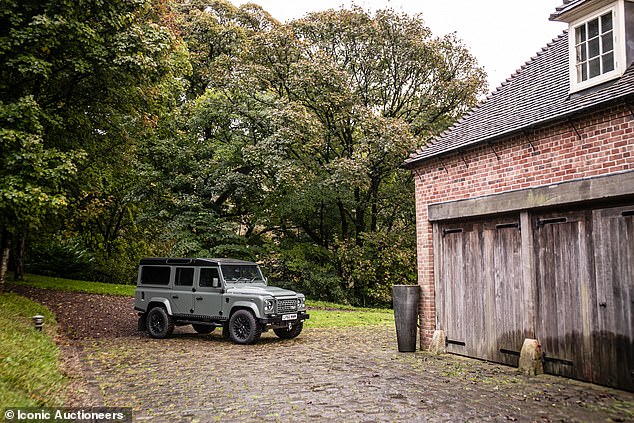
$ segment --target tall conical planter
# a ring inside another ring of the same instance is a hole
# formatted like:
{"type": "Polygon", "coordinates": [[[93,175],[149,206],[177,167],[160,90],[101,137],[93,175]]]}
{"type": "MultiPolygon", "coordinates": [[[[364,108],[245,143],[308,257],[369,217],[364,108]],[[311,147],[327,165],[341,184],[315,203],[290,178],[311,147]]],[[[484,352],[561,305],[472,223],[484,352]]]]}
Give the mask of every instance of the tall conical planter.
{"type": "Polygon", "coordinates": [[[392,290],[393,298],[393,304],[396,327],[398,348],[399,352],[412,352],[416,351],[417,347],[416,343],[418,328],[417,324],[418,320],[418,311],[420,295],[420,287],[417,285],[394,285],[392,290]]]}

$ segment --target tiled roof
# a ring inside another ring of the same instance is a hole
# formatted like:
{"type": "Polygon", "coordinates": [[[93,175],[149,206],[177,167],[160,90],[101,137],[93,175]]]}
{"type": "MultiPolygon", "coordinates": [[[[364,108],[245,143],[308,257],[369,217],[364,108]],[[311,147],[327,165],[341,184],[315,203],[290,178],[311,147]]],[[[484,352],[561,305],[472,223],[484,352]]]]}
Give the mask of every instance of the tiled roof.
{"type": "Polygon", "coordinates": [[[556,12],[550,15],[550,20],[556,20],[563,14],[577,7],[584,3],[588,3],[588,0],[564,0],[563,5],[557,7],[556,12]]]}
{"type": "Polygon", "coordinates": [[[409,168],[413,167],[419,162],[482,143],[491,142],[510,135],[529,130],[546,123],[561,119],[590,108],[618,101],[624,101],[624,97],[634,96],[634,66],[630,66],[621,78],[577,94],[569,95],[568,40],[567,30],[525,64],[492,93],[485,101],[470,111],[450,128],[407,159],[403,165],[409,168]]]}

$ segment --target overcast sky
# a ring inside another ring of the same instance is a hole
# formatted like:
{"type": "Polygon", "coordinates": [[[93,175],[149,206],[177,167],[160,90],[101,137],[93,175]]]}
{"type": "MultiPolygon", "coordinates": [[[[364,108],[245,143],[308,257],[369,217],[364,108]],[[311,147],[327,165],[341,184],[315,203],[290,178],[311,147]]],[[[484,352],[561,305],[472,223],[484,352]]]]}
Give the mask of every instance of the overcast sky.
{"type": "MultiPolygon", "coordinates": [[[[300,17],[311,11],[348,6],[353,3],[367,10],[374,10],[389,7],[412,15],[421,13],[426,24],[436,36],[456,32],[487,72],[490,90],[495,89],[516,70],[562,32],[568,26],[562,23],[549,21],[550,14],[558,6],[563,4],[563,0],[357,0],[353,2],[349,0],[253,0],[249,2],[259,4],[275,18],[281,21],[285,21],[300,17]]],[[[230,0],[236,5],[247,3],[247,0],[230,0]]]]}

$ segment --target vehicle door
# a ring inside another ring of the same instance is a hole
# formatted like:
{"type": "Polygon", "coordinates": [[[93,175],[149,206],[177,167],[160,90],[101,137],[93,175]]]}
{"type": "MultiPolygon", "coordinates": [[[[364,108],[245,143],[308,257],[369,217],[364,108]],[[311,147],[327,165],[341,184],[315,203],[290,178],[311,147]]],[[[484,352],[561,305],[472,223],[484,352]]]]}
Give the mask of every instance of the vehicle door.
{"type": "Polygon", "coordinates": [[[194,310],[194,285],[195,267],[176,267],[175,271],[173,288],[170,296],[170,300],[172,307],[172,311],[174,314],[187,315],[193,314],[194,310]]]}
{"type": "Polygon", "coordinates": [[[223,292],[223,288],[218,267],[200,267],[196,283],[196,288],[194,306],[194,314],[201,316],[207,316],[215,318],[223,318],[222,302],[223,292]]]}

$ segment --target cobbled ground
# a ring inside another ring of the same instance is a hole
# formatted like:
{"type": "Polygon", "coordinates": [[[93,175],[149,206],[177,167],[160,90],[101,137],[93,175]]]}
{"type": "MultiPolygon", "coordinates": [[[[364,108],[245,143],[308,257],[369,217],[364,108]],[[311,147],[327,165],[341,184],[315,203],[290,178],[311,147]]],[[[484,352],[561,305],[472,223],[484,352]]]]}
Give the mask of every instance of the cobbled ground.
{"type": "Polygon", "coordinates": [[[530,377],[520,376],[514,368],[452,355],[435,356],[424,352],[402,353],[397,352],[394,326],[328,329],[307,329],[295,340],[278,340],[272,332],[264,334],[259,344],[247,346],[235,345],[222,338],[219,330],[209,335],[196,335],[190,329],[178,328],[171,339],[155,340],[143,336],[81,341],[79,350],[84,373],[102,405],[133,408],[135,421],[164,422],[322,422],[452,422],[475,421],[585,422],[634,421],[634,393],[617,390],[549,375],[530,377]]]}

